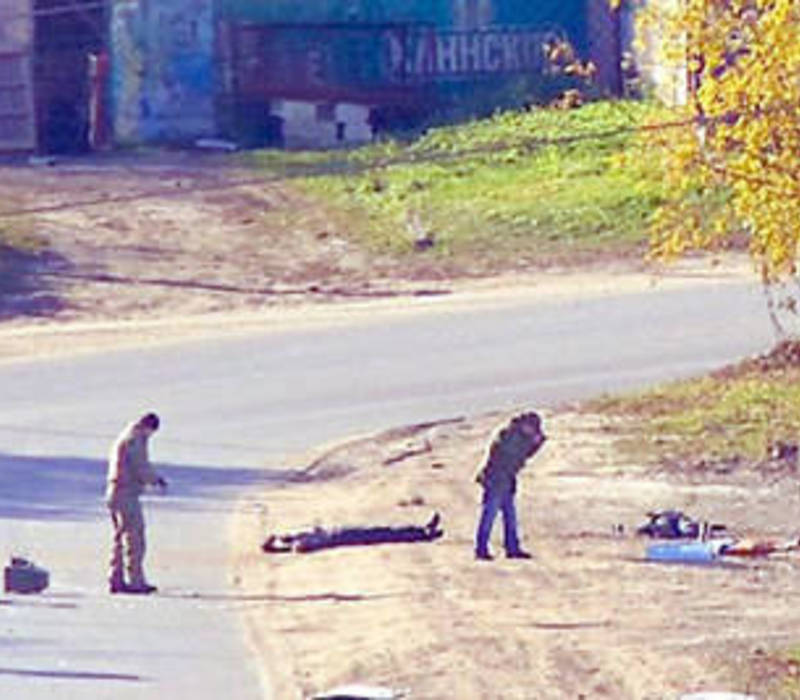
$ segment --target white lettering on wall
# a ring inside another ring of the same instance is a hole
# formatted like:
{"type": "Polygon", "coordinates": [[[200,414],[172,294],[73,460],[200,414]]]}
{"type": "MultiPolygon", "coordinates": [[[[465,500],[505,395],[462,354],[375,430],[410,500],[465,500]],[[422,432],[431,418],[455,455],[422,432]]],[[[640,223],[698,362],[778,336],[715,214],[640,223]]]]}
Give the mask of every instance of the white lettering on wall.
{"type": "Polygon", "coordinates": [[[440,36],[436,37],[436,50],[438,59],[437,64],[439,74],[455,73],[459,71],[457,34],[448,36],[440,36]]]}
{"type": "Polygon", "coordinates": [[[416,79],[459,76],[488,73],[507,73],[525,71],[541,71],[545,64],[543,47],[551,36],[545,32],[510,30],[484,30],[472,32],[437,32],[433,30],[405,34],[393,32],[386,33],[387,55],[390,74],[395,79],[409,78],[416,79]]]}

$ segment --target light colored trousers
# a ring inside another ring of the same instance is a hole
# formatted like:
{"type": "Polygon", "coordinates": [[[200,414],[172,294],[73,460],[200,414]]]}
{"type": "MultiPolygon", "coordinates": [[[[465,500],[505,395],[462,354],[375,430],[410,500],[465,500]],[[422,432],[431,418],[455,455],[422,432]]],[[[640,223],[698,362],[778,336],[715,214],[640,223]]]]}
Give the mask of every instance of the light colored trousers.
{"type": "Polygon", "coordinates": [[[146,549],[145,528],[142,508],[138,496],[121,499],[113,499],[108,505],[113,527],[113,538],[111,556],[109,567],[109,581],[113,583],[120,583],[124,581],[129,585],[134,586],[145,585],[145,579],[143,569],[143,561],[146,549]],[[125,576],[123,579],[123,564],[125,576]]]}

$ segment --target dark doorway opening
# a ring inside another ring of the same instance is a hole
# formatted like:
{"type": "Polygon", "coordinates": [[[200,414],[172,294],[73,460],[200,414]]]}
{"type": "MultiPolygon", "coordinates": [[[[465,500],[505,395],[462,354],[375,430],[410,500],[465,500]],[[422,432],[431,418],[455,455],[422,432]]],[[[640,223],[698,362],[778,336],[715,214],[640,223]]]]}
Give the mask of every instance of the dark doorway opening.
{"type": "MultiPolygon", "coordinates": [[[[91,128],[98,128],[90,122],[97,117],[97,112],[93,115],[92,100],[97,98],[97,88],[90,77],[92,60],[106,53],[108,41],[108,10],[106,0],[34,0],[34,76],[39,150],[45,153],[60,154],[79,153],[89,150],[91,128]]],[[[107,109],[100,109],[99,114],[102,119],[107,119],[107,109]]]]}

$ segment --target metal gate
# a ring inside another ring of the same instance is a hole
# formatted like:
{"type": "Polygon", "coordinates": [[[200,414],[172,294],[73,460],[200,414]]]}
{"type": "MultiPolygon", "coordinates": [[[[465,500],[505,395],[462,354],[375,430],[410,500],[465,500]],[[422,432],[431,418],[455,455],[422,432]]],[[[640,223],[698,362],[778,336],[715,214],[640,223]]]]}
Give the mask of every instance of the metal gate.
{"type": "Polygon", "coordinates": [[[17,0],[0,0],[0,151],[23,151],[36,149],[36,130],[34,106],[31,61],[32,39],[32,13],[30,4],[23,5],[17,0]]]}

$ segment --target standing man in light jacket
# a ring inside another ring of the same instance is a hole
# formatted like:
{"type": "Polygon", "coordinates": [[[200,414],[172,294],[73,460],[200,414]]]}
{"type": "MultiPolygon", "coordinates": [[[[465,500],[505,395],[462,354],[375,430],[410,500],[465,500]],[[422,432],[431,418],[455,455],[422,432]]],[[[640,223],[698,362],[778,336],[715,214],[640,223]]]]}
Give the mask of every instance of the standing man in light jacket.
{"type": "Polygon", "coordinates": [[[155,413],[147,413],[124,429],[113,444],[109,456],[106,497],[113,527],[113,541],[109,574],[109,589],[111,593],[150,594],[158,590],[146,581],[143,569],[143,561],[146,549],[145,527],[140,497],[148,484],[166,488],[166,480],[152,469],[148,454],[148,439],[159,429],[160,419],[155,413]]]}
{"type": "Polygon", "coordinates": [[[482,485],[483,491],[481,514],[476,534],[475,557],[479,560],[491,560],[489,541],[493,525],[498,512],[502,512],[504,528],[504,547],[508,558],[530,559],[531,555],[522,549],[519,541],[515,501],[517,474],[524,466],[527,460],[539,450],[546,440],[539,415],[534,412],[525,412],[514,418],[496,434],[490,446],[486,460],[476,477],[476,481],[482,485]]]}

